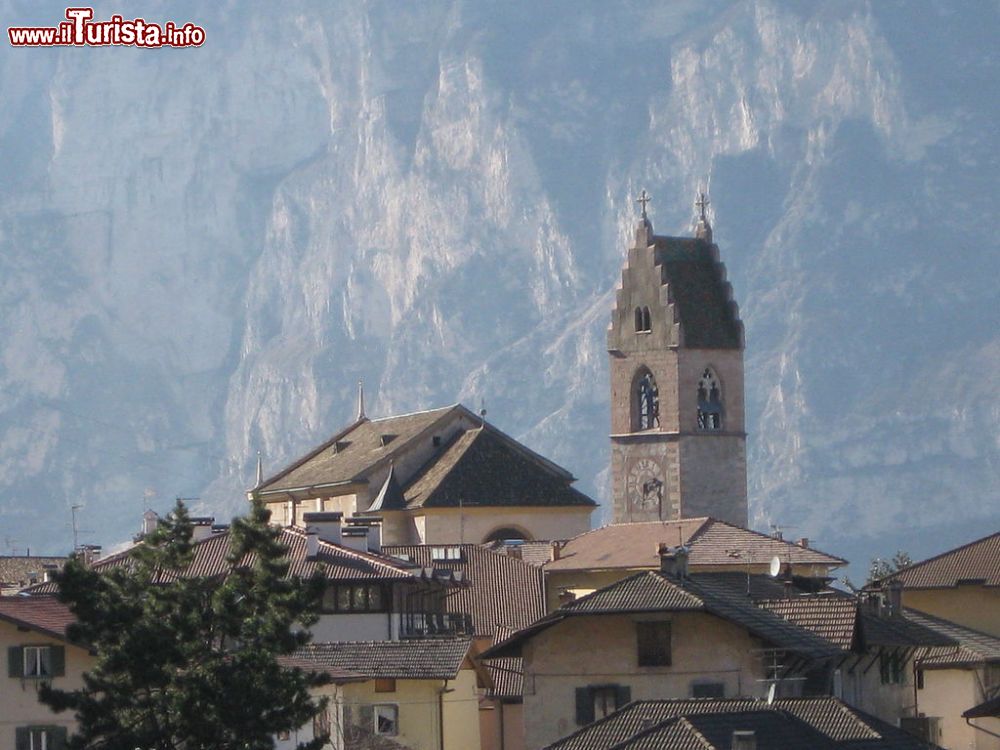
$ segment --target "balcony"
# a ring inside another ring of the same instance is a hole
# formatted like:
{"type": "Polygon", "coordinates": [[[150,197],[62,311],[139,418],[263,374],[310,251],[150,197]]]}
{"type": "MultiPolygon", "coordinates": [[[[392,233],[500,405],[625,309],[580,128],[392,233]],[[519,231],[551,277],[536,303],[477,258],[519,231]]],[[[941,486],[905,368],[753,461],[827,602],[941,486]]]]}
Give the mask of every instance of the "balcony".
{"type": "Polygon", "coordinates": [[[402,615],[401,621],[400,638],[452,637],[474,634],[471,615],[463,613],[411,613],[402,615]]]}

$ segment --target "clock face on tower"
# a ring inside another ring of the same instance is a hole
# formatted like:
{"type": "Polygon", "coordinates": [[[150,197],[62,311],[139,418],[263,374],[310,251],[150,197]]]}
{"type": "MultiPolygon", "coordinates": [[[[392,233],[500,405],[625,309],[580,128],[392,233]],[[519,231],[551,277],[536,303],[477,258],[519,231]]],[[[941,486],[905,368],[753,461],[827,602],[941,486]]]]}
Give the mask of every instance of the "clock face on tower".
{"type": "Polygon", "coordinates": [[[651,510],[659,510],[663,499],[665,486],[663,470],[658,462],[649,458],[640,458],[633,463],[627,475],[627,496],[633,507],[651,510]]]}

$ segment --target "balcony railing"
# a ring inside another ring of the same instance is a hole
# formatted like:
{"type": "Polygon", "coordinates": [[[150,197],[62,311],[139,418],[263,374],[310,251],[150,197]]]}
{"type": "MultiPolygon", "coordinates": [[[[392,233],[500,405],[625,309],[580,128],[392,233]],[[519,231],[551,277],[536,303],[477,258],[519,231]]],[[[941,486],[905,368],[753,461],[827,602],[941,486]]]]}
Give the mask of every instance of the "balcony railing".
{"type": "Polygon", "coordinates": [[[407,638],[445,637],[461,635],[474,635],[471,615],[463,613],[412,613],[403,615],[401,623],[401,630],[400,637],[407,638]]]}

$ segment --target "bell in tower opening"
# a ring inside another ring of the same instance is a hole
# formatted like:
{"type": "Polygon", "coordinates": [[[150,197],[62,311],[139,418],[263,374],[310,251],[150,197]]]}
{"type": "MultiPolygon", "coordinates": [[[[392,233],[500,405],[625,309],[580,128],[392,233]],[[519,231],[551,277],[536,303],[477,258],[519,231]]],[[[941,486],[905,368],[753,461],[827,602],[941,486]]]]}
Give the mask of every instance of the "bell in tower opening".
{"type": "Polygon", "coordinates": [[[650,198],[644,189],[638,199],[641,212],[622,272],[608,334],[611,383],[611,430],[613,519],[614,523],[667,520],[709,516],[745,527],[748,522],[744,411],[743,328],[707,214],[708,201],[704,193],[697,195],[694,237],[655,236],[647,211],[650,198]]]}

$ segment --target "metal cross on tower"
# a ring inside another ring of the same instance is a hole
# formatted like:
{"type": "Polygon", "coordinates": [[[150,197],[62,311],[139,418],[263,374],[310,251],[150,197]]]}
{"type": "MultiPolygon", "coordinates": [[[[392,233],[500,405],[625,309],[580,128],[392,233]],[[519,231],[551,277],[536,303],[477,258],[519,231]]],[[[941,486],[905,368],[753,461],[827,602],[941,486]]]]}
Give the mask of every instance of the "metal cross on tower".
{"type": "Polygon", "coordinates": [[[710,203],[705,192],[699,192],[698,197],[694,204],[699,211],[699,216],[702,221],[707,221],[706,212],[706,208],[710,203]]]}
{"type": "Polygon", "coordinates": [[[641,205],[641,216],[643,220],[647,220],[647,212],[646,208],[647,204],[651,201],[651,197],[647,193],[645,189],[642,189],[640,196],[635,201],[641,205]]]}

